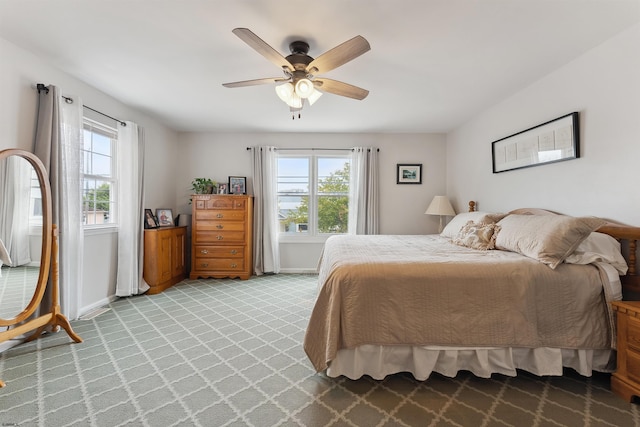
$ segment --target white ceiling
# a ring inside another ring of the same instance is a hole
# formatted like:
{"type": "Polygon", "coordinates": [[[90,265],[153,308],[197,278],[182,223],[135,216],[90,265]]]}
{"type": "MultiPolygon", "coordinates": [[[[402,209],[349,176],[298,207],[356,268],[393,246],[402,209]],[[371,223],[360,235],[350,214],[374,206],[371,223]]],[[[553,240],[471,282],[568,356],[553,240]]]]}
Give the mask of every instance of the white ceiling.
{"type": "Polygon", "coordinates": [[[473,116],[523,88],[609,38],[640,21],[640,0],[298,0],[294,1],[206,0],[0,0],[0,37],[38,55],[68,73],[132,107],[142,110],[178,131],[309,132],[446,132],[464,123],[473,116]],[[323,76],[369,89],[370,95],[362,102],[326,93],[316,104],[303,110],[301,119],[292,121],[287,106],[278,99],[272,85],[228,89],[222,86],[224,82],[283,76],[281,71],[230,32],[236,27],[247,27],[286,57],[290,40],[305,39],[311,46],[309,54],[313,58],[356,35],[364,36],[372,50],[323,76]]]}

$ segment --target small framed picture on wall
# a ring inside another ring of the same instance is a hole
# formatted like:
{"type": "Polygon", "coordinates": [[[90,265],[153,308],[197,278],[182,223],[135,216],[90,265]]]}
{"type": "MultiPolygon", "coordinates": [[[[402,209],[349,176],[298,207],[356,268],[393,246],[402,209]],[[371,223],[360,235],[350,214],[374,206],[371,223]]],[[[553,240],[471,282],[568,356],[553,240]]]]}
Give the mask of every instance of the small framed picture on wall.
{"type": "Polygon", "coordinates": [[[422,164],[397,164],[397,184],[422,184],[422,164]]]}
{"type": "Polygon", "coordinates": [[[246,194],[246,177],[229,176],[229,194],[246,194]]]}

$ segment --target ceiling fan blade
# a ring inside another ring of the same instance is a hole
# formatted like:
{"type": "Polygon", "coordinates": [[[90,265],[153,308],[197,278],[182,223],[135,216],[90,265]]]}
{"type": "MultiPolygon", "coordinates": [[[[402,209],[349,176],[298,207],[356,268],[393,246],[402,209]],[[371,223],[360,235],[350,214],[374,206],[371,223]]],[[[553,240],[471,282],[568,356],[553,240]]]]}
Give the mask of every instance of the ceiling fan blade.
{"type": "Polygon", "coordinates": [[[294,67],[289,61],[277,51],[265,42],[250,30],[246,28],[236,28],[231,31],[247,44],[271,62],[278,66],[280,69],[285,68],[292,72],[294,71],[294,67]]]}
{"type": "Polygon", "coordinates": [[[312,74],[322,74],[334,69],[354,59],[370,50],[370,46],[366,39],[361,36],[357,36],[343,43],[324,53],[312,61],[307,68],[308,72],[312,74]]]}
{"type": "Polygon", "coordinates": [[[346,83],[330,79],[314,79],[314,86],[320,91],[326,92],[359,100],[366,98],[370,91],[346,83]]]}
{"type": "Polygon", "coordinates": [[[266,84],[276,83],[288,81],[290,79],[284,78],[261,78],[263,79],[258,79],[242,81],[232,82],[228,83],[224,83],[223,86],[230,88],[250,86],[266,84]]]}

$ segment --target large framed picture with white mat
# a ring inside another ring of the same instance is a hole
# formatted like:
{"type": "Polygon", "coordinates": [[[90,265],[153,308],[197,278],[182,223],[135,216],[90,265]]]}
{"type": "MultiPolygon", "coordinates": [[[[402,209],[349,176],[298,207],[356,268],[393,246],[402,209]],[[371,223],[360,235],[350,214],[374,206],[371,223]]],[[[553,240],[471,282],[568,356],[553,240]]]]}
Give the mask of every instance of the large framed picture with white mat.
{"type": "Polygon", "coordinates": [[[493,173],[498,173],[518,169],[579,158],[579,136],[578,113],[574,112],[509,136],[492,142],[492,155],[493,173]]]}

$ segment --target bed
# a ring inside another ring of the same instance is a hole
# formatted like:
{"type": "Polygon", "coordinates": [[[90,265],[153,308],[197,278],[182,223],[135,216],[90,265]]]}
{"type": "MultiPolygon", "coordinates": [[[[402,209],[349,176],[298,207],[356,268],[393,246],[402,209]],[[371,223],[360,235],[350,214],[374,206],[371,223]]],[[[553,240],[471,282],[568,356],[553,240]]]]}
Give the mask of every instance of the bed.
{"type": "Polygon", "coordinates": [[[319,280],[318,293],[305,335],[304,348],[315,369],[332,377],[345,376],[354,380],[366,374],[377,380],[398,372],[410,372],[416,379],[425,380],[434,372],[453,377],[462,369],[481,377],[489,377],[495,373],[513,376],[521,369],[537,375],[562,375],[565,367],[589,377],[593,371],[612,372],[615,368],[615,321],[609,302],[623,298],[621,276],[631,277],[630,286],[636,285],[635,254],[640,228],[616,225],[594,217],[575,218],[537,209],[520,209],[506,214],[470,212],[457,215],[439,235],[407,236],[377,235],[351,235],[333,236],[327,240],[318,266],[319,280]],[[628,250],[627,261],[621,254],[628,250]]]}

